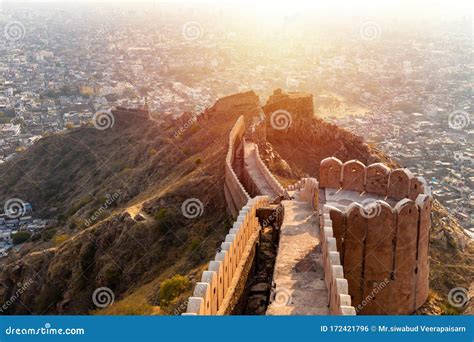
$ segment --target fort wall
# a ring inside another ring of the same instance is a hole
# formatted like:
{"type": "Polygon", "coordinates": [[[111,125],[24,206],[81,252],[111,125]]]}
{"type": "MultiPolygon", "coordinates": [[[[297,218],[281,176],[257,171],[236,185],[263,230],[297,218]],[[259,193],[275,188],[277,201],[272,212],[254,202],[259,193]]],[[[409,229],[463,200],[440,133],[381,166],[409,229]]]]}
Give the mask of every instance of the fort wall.
{"type": "Polygon", "coordinates": [[[320,187],[327,188],[343,189],[376,194],[397,200],[408,198],[415,201],[419,194],[428,194],[429,189],[425,186],[426,182],[422,177],[415,177],[407,168],[391,170],[386,166],[380,163],[377,163],[366,166],[358,160],[351,160],[343,163],[338,159],[334,157],[330,157],[321,161],[320,170],[320,187]]]}
{"type": "Polygon", "coordinates": [[[332,227],[336,248],[340,254],[341,264],[348,282],[349,293],[358,314],[411,314],[426,301],[428,294],[428,275],[429,271],[428,256],[431,202],[428,188],[423,178],[416,178],[407,169],[398,169],[392,170],[379,163],[366,166],[358,161],[350,161],[343,163],[335,158],[327,158],[321,162],[320,177],[320,187],[356,191],[364,194],[373,193],[385,199],[373,200],[369,205],[355,202],[343,209],[328,206],[324,208],[325,221],[332,227]]]}
{"type": "Polygon", "coordinates": [[[245,131],[244,117],[240,116],[233,127],[229,135],[229,141],[228,150],[225,163],[225,177],[224,188],[228,211],[233,217],[237,216],[240,210],[250,199],[250,197],[239,180],[239,178],[233,166],[236,162],[236,157],[237,149],[241,147],[243,138],[245,131]]]}
{"type": "Polygon", "coordinates": [[[214,260],[210,262],[207,270],[203,272],[202,277],[200,282],[196,283],[193,294],[188,300],[187,312],[183,315],[223,315],[231,313],[238,300],[245,290],[244,287],[250,271],[252,262],[255,255],[255,248],[261,228],[258,222],[256,214],[257,209],[269,204],[267,196],[259,196],[249,200],[247,204],[241,209],[237,218],[221,245],[220,251],[216,253],[214,260]]]}
{"type": "Polygon", "coordinates": [[[256,145],[254,151],[256,158],[257,163],[257,167],[265,179],[268,184],[276,195],[285,195],[286,193],[285,189],[283,187],[276,178],[270,171],[263,161],[260,156],[259,151],[258,145],[256,145]]]}

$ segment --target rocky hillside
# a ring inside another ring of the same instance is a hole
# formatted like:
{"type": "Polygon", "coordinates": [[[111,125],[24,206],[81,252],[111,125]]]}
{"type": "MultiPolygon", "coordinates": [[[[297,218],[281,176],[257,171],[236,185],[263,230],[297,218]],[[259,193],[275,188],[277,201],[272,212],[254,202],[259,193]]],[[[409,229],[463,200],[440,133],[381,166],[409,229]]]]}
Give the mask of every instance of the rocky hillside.
{"type": "MultiPolygon", "coordinates": [[[[0,301],[5,302],[19,294],[21,302],[16,300],[3,312],[9,314],[178,314],[185,309],[184,300],[191,292],[192,285],[215,252],[232,222],[225,209],[223,189],[224,163],[229,131],[239,115],[245,115],[247,122],[261,111],[261,105],[255,93],[249,92],[223,98],[199,116],[195,124],[188,114],[179,121],[161,123],[137,121],[121,122],[104,131],[86,127],[44,138],[17,159],[0,167],[0,203],[10,198],[19,198],[32,203],[38,217],[56,219],[56,224],[35,236],[0,263],[0,301]],[[113,305],[99,310],[92,300],[93,291],[101,287],[111,288],[116,299],[113,305]],[[196,211],[183,212],[182,205],[193,199],[196,211]]],[[[356,136],[318,119],[308,119],[304,122],[295,121],[291,132],[273,132],[267,129],[268,143],[262,146],[267,163],[284,182],[290,182],[306,175],[317,175],[319,160],[334,154],[343,160],[356,158],[366,162],[389,159],[365,144],[356,136]]],[[[431,245],[433,294],[430,299],[437,303],[426,310],[441,308],[441,313],[449,313],[449,307],[443,307],[447,291],[454,286],[465,286],[472,278],[472,246],[467,243],[455,221],[436,203],[431,245]]]]}
{"type": "Polygon", "coordinates": [[[224,162],[227,149],[228,134],[237,117],[244,113],[249,118],[260,110],[259,98],[252,92],[222,99],[199,117],[197,123],[179,121],[159,125],[152,122],[131,121],[124,123],[116,123],[112,128],[102,131],[89,127],[73,130],[63,134],[46,137],[15,161],[0,167],[0,196],[2,203],[10,198],[19,198],[32,204],[36,211],[34,216],[56,218],[57,224],[23,244],[17,253],[2,261],[0,280],[0,301],[5,302],[21,290],[21,302],[15,301],[6,312],[20,314],[86,313],[96,308],[91,300],[93,291],[100,287],[110,287],[115,295],[116,304],[111,308],[118,313],[153,313],[160,302],[159,295],[160,282],[177,274],[193,275],[214,253],[231,224],[225,206],[223,190],[224,162]],[[193,198],[203,205],[195,219],[183,216],[182,203],[193,198]],[[138,291],[142,306],[120,307],[120,301],[138,291]],[[140,292],[146,284],[146,291],[140,292]]]}

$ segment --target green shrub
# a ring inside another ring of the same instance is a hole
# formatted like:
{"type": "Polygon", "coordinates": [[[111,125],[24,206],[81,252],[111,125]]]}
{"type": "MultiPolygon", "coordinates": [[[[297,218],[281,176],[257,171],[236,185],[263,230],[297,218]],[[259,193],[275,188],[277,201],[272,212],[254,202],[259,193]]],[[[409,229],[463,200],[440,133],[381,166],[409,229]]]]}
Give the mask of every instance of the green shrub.
{"type": "Polygon", "coordinates": [[[163,234],[166,233],[174,226],[178,223],[178,214],[176,209],[174,208],[160,208],[156,214],[155,213],[154,217],[157,222],[157,227],[158,225],[159,232],[163,234]]]}
{"type": "Polygon", "coordinates": [[[179,295],[189,289],[190,283],[187,277],[185,277],[180,275],[176,275],[171,278],[166,280],[161,283],[159,293],[160,305],[165,306],[172,304],[173,300],[179,297],[179,295]]]}
{"type": "Polygon", "coordinates": [[[201,240],[196,238],[192,240],[190,245],[191,247],[191,251],[193,252],[198,248],[199,248],[201,244],[201,240]]]}
{"type": "Polygon", "coordinates": [[[51,228],[43,231],[41,235],[42,235],[42,239],[43,241],[47,241],[51,240],[56,233],[56,228],[51,228]]]}
{"type": "Polygon", "coordinates": [[[14,245],[17,245],[25,242],[31,237],[31,233],[27,231],[21,231],[14,234],[12,234],[12,241],[14,245]]]}

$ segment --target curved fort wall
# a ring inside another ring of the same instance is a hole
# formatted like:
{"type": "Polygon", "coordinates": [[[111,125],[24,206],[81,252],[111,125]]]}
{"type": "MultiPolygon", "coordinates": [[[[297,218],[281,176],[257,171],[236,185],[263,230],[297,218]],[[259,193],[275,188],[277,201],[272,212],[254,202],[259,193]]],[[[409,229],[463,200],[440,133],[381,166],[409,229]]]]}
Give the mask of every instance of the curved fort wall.
{"type": "Polygon", "coordinates": [[[229,146],[225,164],[225,195],[229,211],[236,219],[225,238],[214,258],[209,264],[207,270],[203,272],[200,282],[196,283],[193,294],[188,300],[187,311],[184,315],[219,315],[230,314],[238,304],[238,300],[244,292],[246,280],[250,273],[260,232],[260,226],[256,214],[257,209],[270,204],[267,196],[250,197],[241,183],[235,169],[239,172],[239,162],[238,153],[242,153],[243,137],[245,130],[244,119],[242,115],[236,122],[229,135],[229,146]]]}
{"type": "Polygon", "coordinates": [[[271,188],[276,195],[284,195],[286,192],[282,185],[279,182],[276,178],[270,171],[261,158],[259,153],[259,149],[257,144],[256,143],[254,152],[255,154],[257,167],[265,179],[267,183],[271,188]]]}
{"type": "Polygon", "coordinates": [[[225,164],[225,176],[224,189],[228,210],[233,217],[237,216],[241,208],[245,206],[250,199],[250,197],[240,182],[237,174],[234,169],[234,165],[238,162],[236,158],[239,149],[242,145],[243,138],[245,131],[244,117],[240,116],[233,127],[229,135],[229,144],[225,164]]]}
{"type": "Polygon", "coordinates": [[[379,163],[366,166],[360,162],[354,160],[343,163],[335,158],[327,158],[321,162],[320,175],[320,187],[349,190],[374,194],[384,199],[373,201],[367,206],[355,202],[342,209],[327,206],[323,209],[324,225],[331,227],[340,256],[353,304],[359,314],[411,314],[426,301],[428,294],[428,278],[429,272],[428,255],[431,201],[428,188],[422,178],[416,178],[407,169],[398,169],[392,170],[379,163]],[[387,202],[395,203],[392,208],[387,202]]]}

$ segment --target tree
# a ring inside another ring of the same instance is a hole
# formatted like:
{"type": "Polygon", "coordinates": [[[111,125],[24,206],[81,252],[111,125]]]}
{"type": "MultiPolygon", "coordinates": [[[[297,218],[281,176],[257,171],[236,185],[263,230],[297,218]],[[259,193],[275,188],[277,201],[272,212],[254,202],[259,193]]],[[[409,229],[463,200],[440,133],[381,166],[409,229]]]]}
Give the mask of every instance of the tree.
{"type": "Polygon", "coordinates": [[[165,306],[169,305],[175,299],[189,288],[190,284],[188,278],[180,275],[176,275],[162,282],[160,286],[159,295],[160,301],[160,305],[165,306]]]}
{"type": "Polygon", "coordinates": [[[26,242],[31,237],[31,233],[27,231],[21,231],[14,234],[12,234],[12,240],[14,245],[17,245],[26,242]]]}

